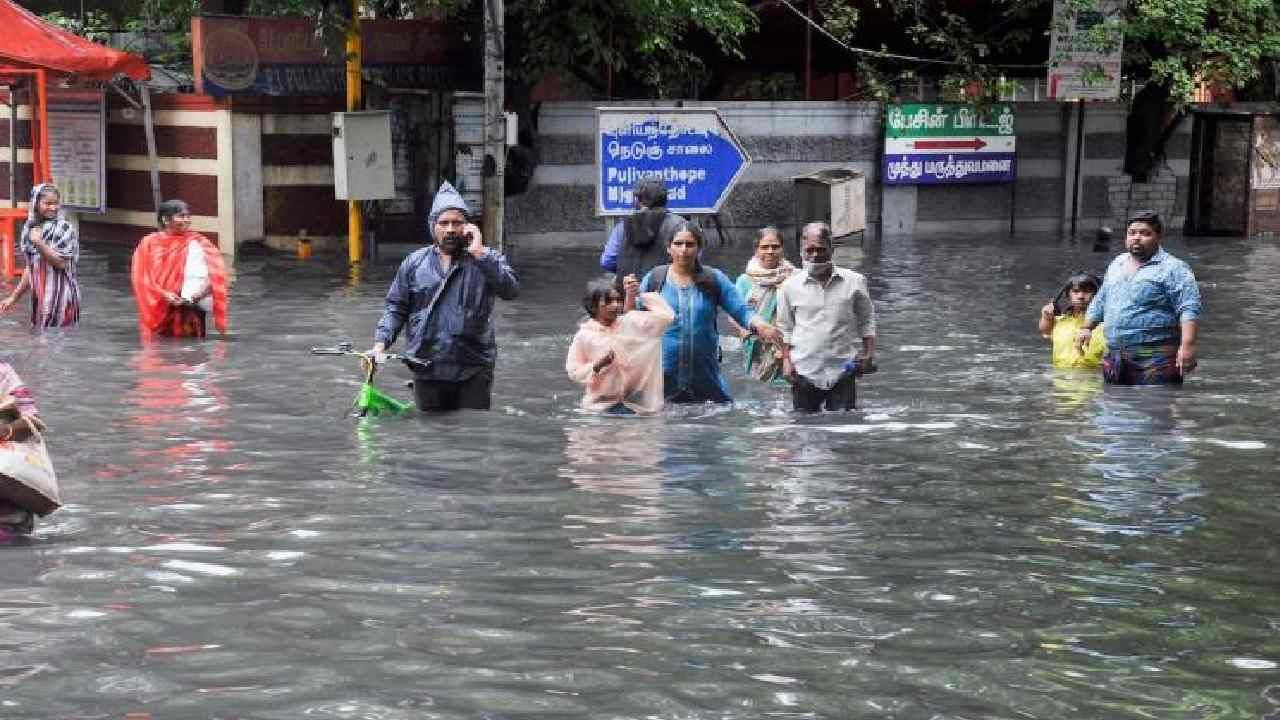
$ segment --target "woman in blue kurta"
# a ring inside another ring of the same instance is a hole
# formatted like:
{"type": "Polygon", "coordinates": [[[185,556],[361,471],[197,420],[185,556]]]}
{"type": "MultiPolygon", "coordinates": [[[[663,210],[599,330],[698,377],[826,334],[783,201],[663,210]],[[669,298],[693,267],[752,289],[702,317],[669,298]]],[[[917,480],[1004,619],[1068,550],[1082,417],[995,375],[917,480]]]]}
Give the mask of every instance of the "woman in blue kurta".
{"type": "Polygon", "coordinates": [[[684,222],[678,228],[666,245],[672,264],[655,267],[641,281],[641,292],[659,291],[675,312],[675,319],[663,336],[664,395],[668,402],[732,402],[728,385],[720,370],[719,338],[716,325],[717,310],[721,308],[741,326],[771,342],[780,342],[778,331],[755,314],[725,274],[717,269],[701,265],[698,258],[703,242],[703,233],[695,224],[684,222]]]}

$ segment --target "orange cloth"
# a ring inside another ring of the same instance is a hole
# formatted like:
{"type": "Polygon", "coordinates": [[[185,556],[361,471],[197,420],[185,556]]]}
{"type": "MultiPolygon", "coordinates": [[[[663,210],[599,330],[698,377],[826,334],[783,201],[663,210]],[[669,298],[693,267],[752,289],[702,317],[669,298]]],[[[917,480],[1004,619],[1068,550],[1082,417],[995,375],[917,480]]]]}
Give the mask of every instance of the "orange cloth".
{"type": "Polygon", "coordinates": [[[175,234],[162,231],[149,234],[143,238],[133,256],[131,273],[133,289],[139,312],[139,322],[144,335],[153,333],[176,335],[192,334],[191,323],[185,321],[185,316],[190,314],[190,309],[171,306],[165,298],[165,291],[180,295],[182,289],[189,244],[194,241],[200,244],[208,269],[209,280],[212,287],[212,314],[215,327],[222,333],[226,333],[228,312],[227,273],[219,250],[210,240],[198,233],[191,231],[175,234]]]}

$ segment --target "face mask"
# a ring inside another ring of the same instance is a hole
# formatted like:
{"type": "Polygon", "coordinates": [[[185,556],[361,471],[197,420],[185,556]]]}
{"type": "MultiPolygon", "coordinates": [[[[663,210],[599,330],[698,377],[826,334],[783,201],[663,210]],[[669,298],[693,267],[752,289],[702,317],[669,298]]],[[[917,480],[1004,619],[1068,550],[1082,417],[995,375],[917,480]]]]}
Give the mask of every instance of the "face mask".
{"type": "Polygon", "coordinates": [[[828,274],[833,270],[833,264],[831,261],[821,262],[806,261],[803,261],[803,268],[808,274],[813,275],[820,276],[828,274]]]}

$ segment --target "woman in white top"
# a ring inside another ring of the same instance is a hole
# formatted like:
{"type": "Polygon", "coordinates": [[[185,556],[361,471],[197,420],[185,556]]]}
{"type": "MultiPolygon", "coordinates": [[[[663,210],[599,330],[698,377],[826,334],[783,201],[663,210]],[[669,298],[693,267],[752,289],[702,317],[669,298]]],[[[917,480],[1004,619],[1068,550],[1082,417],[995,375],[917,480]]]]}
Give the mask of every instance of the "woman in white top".
{"type": "Polygon", "coordinates": [[[131,273],[134,292],[139,312],[139,323],[144,336],[161,335],[184,337],[205,337],[207,316],[212,315],[215,327],[225,335],[227,327],[227,273],[219,250],[208,238],[190,229],[191,217],[189,207],[182,200],[169,200],[160,204],[159,218],[162,229],[143,238],[134,254],[131,273]]]}

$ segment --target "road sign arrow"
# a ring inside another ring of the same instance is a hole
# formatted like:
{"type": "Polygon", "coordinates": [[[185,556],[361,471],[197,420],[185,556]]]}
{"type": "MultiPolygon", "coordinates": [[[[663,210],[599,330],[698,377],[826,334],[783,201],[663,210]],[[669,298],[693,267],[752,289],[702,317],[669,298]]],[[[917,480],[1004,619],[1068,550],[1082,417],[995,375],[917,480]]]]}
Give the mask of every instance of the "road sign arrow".
{"type": "Polygon", "coordinates": [[[623,215],[635,212],[631,193],[637,181],[644,178],[661,178],[668,187],[667,209],[686,215],[716,214],[752,160],[715,108],[620,108],[597,108],[597,209],[603,215],[623,215]]]}
{"type": "Polygon", "coordinates": [[[987,146],[986,142],[976,137],[970,140],[918,140],[913,143],[915,149],[920,150],[962,150],[977,151],[987,146]]]}

